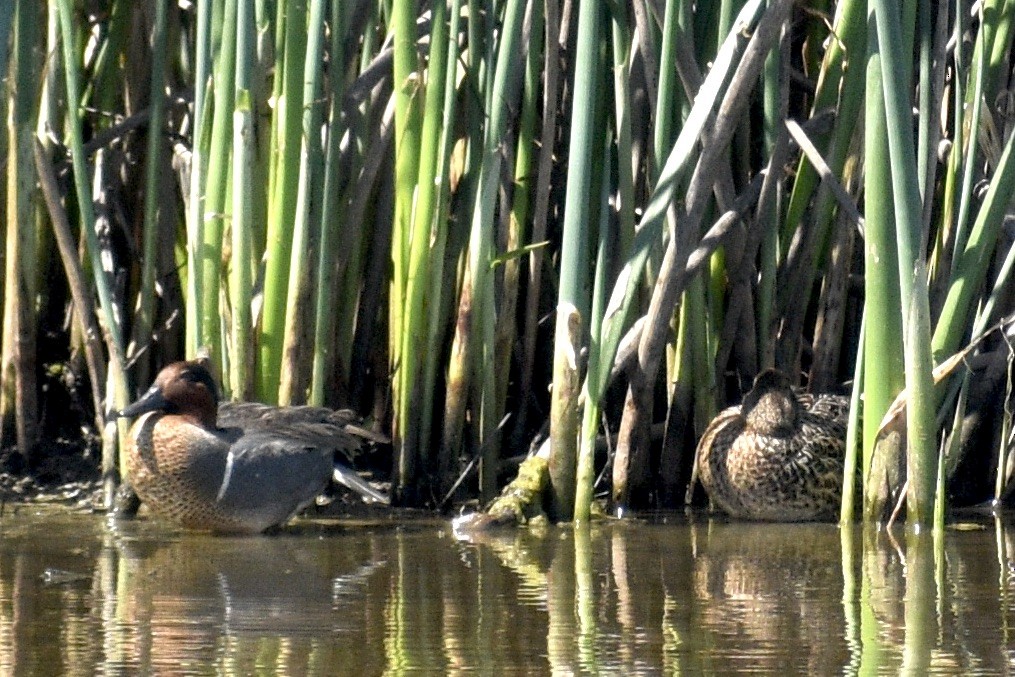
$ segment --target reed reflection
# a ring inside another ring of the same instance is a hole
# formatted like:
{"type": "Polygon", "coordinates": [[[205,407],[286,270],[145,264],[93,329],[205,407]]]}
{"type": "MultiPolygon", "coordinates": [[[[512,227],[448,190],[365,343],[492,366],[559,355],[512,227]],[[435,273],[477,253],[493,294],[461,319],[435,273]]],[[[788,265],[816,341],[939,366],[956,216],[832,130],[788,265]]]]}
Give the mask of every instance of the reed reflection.
{"type": "Polygon", "coordinates": [[[905,674],[993,674],[1010,672],[1015,665],[1006,634],[1015,617],[1011,596],[1013,581],[1002,573],[1012,566],[1011,553],[1006,553],[1001,544],[1015,532],[1015,524],[995,520],[999,541],[991,543],[989,522],[954,523],[943,535],[903,530],[863,529],[859,594],[848,600],[850,612],[860,619],[860,644],[855,649],[852,663],[861,673],[874,669],[905,674]]]}
{"type": "Polygon", "coordinates": [[[516,673],[706,674],[745,671],[768,673],[1006,673],[1015,670],[1007,629],[1015,625],[1013,523],[980,521],[951,527],[942,539],[900,531],[841,529],[833,525],[766,525],[704,521],[671,514],[664,520],[602,522],[577,530],[568,527],[490,532],[455,540],[446,522],[359,525],[316,524],[265,537],[221,538],[165,532],[139,524],[108,532],[100,520],[0,520],[0,674],[95,673],[247,674],[516,673]]]}
{"type": "Polygon", "coordinates": [[[683,528],[653,524],[598,525],[586,530],[558,529],[542,539],[553,546],[548,561],[528,556],[539,537],[514,533],[471,537],[492,552],[531,587],[544,591],[547,610],[546,652],[551,670],[564,673],[610,671],[632,674],[659,669],[672,673],[717,673],[740,672],[828,674],[879,671],[925,674],[929,672],[1006,672],[1015,667],[1003,633],[1015,619],[1010,588],[1015,578],[1010,541],[1015,526],[999,522],[996,549],[980,526],[954,527],[937,543],[931,533],[898,533],[823,525],[777,525],[693,521],[683,528]]]}

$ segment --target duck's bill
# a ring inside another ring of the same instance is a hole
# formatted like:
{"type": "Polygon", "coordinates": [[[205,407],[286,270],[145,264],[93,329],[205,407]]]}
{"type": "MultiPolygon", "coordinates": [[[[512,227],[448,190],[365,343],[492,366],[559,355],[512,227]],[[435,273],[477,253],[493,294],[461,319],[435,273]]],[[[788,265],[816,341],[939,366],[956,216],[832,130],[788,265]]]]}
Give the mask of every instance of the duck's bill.
{"type": "Polygon", "coordinates": [[[149,390],[136,401],[117,413],[117,417],[135,417],[147,412],[163,409],[169,404],[164,397],[160,388],[154,385],[149,390]]]}

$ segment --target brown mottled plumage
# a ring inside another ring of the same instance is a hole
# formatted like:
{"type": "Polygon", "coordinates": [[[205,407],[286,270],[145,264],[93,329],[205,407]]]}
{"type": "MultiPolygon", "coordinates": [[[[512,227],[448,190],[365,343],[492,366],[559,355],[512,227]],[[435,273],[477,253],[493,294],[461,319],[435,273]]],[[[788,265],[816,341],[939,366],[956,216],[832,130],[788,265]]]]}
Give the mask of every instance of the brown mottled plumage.
{"type": "Polygon", "coordinates": [[[774,369],[759,374],[741,406],[728,407],[711,422],[698,445],[697,461],[699,477],[713,504],[734,517],[770,521],[814,521],[833,519],[838,513],[842,487],[846,429],[849,409],[847,398],[833,395],[809,395],[795,392],[786,376],[774,369]]]}

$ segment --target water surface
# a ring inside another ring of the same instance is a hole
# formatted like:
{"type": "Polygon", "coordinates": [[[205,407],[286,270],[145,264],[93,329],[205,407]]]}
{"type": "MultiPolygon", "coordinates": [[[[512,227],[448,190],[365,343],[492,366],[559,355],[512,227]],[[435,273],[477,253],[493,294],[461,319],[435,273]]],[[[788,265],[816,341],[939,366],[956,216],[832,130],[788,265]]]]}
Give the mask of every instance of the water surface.
{"type": "Polygon", "coordinates": [[[456,538],[448,522],[433,519],[303,520],[273,536],[227,537],[183,533],[147,519],[111,525],[100,515],[71,514],[56,508],[8,507],[0,519],[0,674],[351,674],[726,674],[733,672],[820,674],[882,673],[1003,674],[1015,672],[1015,569],[1012,546],[1015,521],[981,519],[954,524],[939,544],[929,535],[841,530],[836,526],[739,524],[678,515],[598,524],[584,530],[504,531],[466,539],[456,538]]]}

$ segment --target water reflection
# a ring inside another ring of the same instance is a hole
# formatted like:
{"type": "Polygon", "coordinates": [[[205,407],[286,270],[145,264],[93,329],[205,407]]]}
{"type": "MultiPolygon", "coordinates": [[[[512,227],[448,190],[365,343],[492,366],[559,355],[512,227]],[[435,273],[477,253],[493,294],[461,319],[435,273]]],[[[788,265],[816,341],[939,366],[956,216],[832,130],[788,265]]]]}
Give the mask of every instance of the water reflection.
{"type": "Polygon", "coordinates": [[[941,542],[927,535],[839,529],[832,525],[757,525],[670,517],[536,532],[502,531],[459,540],[444,521],[305,522],[272,537],[221,538],[172,532],[144,520],[109,529],[100,516],[24,511],[0,519],[0,674],[294,674],[503,673],[718,674],[741,672],[829,674],[846,672],[995,674],[1015,671],[1009,631],[1015,621],[1015,522],[984,520],[952,527],[941,542]]]}
{"type": "Polygon", "coordinates": [[[191,535],[169,542],[113,538],[114,575],[102,578],[102,597],[116,599],[105,643],[119,652],[118,662],[173,669],[186,659],[194,667],[213,664],[229,673],[250,674],[256,668],[269,667],[285,674],[300,674],[326,667],[336,656],[328,655],[332,637],[356,638],[365,630],[376,626],[375,641],[382,639],[382,606],[366,604],[372,598],[364,594],[377,570],[385,566],[384,558],[376,558],[367,541],[338,551],[323,539],[283,536],[275,538],[252,537],[219,539],[191,535]]]}

